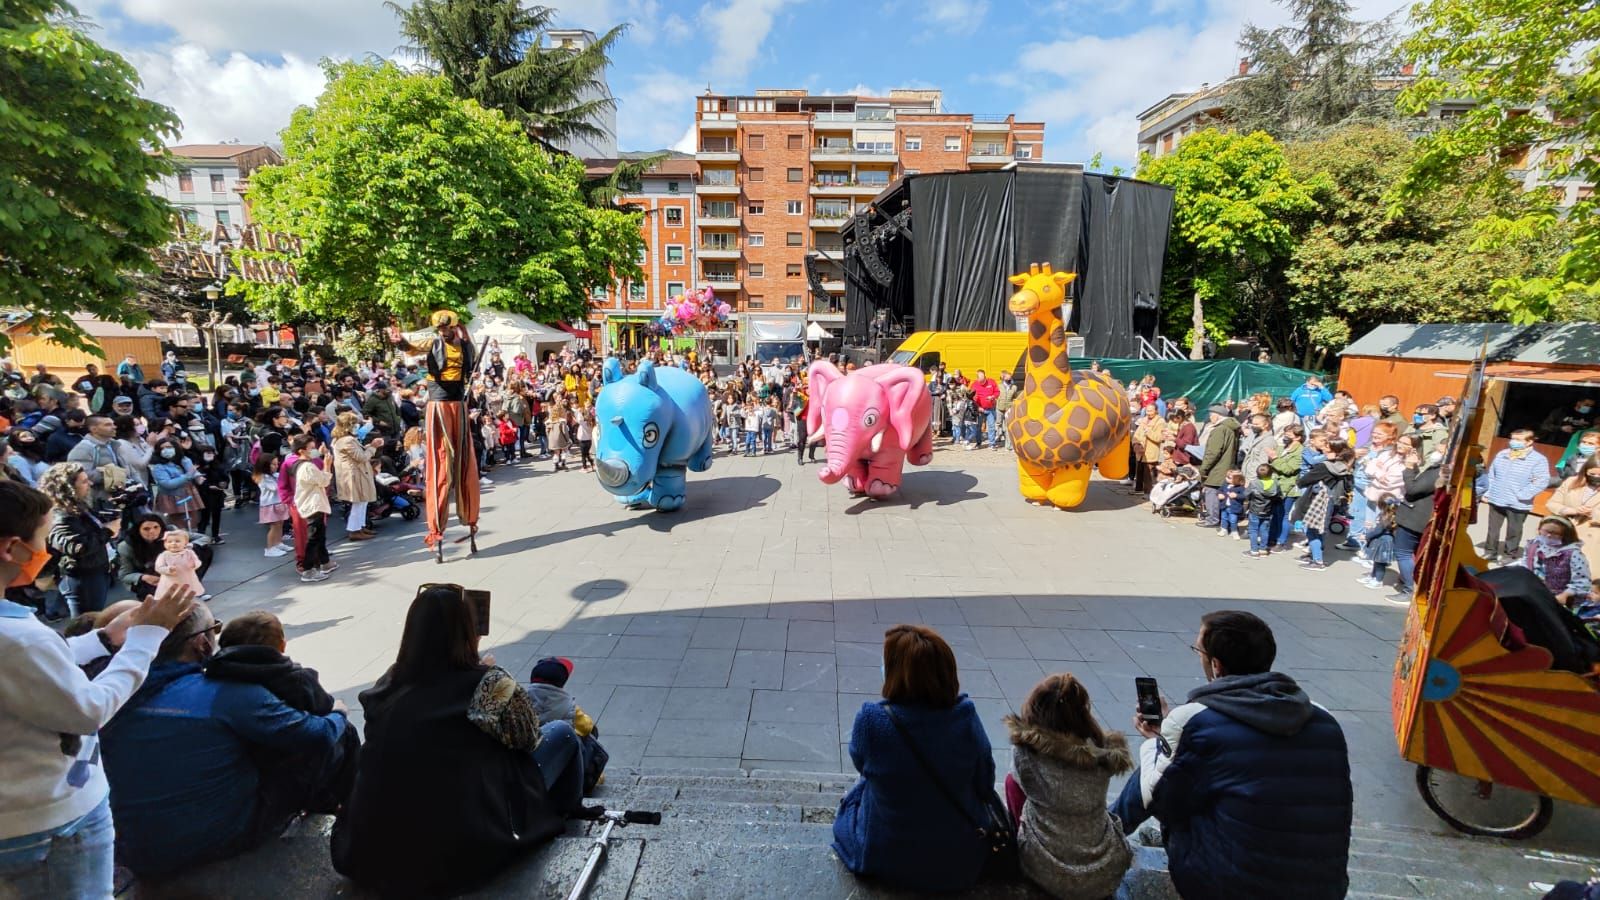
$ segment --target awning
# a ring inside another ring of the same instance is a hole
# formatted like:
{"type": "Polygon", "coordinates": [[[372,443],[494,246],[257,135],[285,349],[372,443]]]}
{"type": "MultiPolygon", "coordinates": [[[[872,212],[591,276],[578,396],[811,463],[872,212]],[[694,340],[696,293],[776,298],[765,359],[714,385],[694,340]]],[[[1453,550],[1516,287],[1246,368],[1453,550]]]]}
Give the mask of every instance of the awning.
{"type": "MultiPolygon", "coordinates": [[[[1600,387],[1600,368],[1575,367],[1511,363],[1491,363],[1484,368],[1486,378],[1515,382],[1600,387]]],[[[1436,373],[1438,377],[1464,380],[1470,377],[1470,373],[1452,372],[1436,373]]]]}
{"type": "Polygon", "coordinates": [[[592,330],[588,328],[579,329],[568,323],[564,322],[555,322],[555,327],[572,335],[578,338],[587,340],[592,338],[592,330]]]}

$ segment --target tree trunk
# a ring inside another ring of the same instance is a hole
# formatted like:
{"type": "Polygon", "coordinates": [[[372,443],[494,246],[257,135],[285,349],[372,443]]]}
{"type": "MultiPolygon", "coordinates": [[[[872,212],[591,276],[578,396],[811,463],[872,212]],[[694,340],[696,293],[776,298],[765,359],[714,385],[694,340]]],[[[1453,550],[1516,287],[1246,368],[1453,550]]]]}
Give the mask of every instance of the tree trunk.
{"type": "Polygon", "coordinates": [[[1193,304],[1192,325],[1194,337],[1192,343],[1190,354],[1190,360],[1204,360],[1204,343],[1206,335],[1200,291],[1197,286],[1193,295],[1193,304]]]}

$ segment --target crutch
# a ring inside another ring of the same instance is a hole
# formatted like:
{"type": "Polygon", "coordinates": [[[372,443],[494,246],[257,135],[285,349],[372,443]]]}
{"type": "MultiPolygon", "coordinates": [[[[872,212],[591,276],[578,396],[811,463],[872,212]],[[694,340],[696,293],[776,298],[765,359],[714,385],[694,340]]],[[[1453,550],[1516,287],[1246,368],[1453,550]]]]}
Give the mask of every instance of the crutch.
{"type": "Polygon", "coordinates": [[[661,813],[640,810],[612,811],[598,806],[585,808],[580,817],[594,821],[603,820],[605,824],[596,838],[575,886],[568,895],[567,900],[582,900],[608,853],[608,845],[613,829],[619,826],[625,827],[631,824],[661,824],[661,813]]]}

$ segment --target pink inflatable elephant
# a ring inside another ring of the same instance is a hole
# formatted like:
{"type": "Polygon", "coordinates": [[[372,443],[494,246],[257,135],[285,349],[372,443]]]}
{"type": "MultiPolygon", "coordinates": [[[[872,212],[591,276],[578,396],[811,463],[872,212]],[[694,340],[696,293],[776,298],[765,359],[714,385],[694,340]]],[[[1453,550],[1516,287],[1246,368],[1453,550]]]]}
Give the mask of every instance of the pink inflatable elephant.
{"type": "Polygon", "coordinates": [[[810,443],[825,441],[827,463],[818,478],[829,485],[844,479],[850,493],[882,500],[900,488],[904,463],[908,457],[913,465],[926,465],[932,460],[931,399],[919,368],[895,363],[874,364],[846,375],[828,361],[815,361],[808,370],[810,397],[806,420],[810,443]]]}

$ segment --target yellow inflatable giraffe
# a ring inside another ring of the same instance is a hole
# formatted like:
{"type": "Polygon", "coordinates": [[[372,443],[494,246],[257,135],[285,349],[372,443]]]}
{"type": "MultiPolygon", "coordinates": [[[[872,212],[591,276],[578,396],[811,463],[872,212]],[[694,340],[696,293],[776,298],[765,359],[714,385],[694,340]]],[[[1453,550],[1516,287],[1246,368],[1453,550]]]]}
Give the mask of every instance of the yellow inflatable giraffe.
{"type": "Polygon", "coordinates": [[[1071,370],[1061,309],[1074,273],[1054,272],[1048,263],[1031,265],[1029,272],[1011,276],[1009,281],[1019,288],[1009,301],[1010,311],[1029,320],[1024,385],[1010,411],[1006,429],[1018,459],[1020,490],[1025,499],[1066,509],[1080,505],[1086,494],[1092,467],[1097,463],[1102,476],[1117,480],[1128,477],[1131,416],[1123,387],[1107,375],[1071,370]]]}

